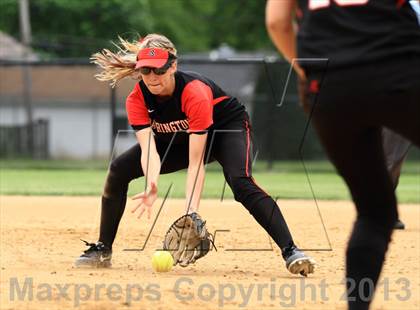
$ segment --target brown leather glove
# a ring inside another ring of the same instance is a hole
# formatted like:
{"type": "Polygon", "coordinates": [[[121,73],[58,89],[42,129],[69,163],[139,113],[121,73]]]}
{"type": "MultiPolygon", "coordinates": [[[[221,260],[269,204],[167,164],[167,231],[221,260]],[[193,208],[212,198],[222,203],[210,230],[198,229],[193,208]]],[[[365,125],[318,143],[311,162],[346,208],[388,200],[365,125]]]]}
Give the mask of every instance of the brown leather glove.
{"type": "Polygon", "coordinates": [[[164,239],[163,246],[164,250],[168,251],[172,254],[174,261],[174,265],[179,263],[183,268],[193,263],[198,259],[206,255],[214,245],[213,240],[213,236],[207,231],[206,224],[197,213],[192,213],[184,215],[176,220],[170,227],[167,232],[164,239]]]}

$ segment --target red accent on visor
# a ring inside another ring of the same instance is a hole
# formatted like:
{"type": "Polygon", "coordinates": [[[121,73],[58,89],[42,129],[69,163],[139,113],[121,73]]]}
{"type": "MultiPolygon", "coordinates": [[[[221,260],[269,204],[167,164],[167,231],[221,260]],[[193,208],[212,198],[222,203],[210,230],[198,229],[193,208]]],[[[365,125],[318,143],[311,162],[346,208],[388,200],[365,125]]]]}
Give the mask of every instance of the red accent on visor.
{"type": "Polygon", "coordinates": [[[158,48],[147,48],[140,50],[137,55],[137,62],[135,68],[136,69],[143,67],[160,68],[164,66],[167,62],[169,58],[169,52],[166,50],[158,48]]]}

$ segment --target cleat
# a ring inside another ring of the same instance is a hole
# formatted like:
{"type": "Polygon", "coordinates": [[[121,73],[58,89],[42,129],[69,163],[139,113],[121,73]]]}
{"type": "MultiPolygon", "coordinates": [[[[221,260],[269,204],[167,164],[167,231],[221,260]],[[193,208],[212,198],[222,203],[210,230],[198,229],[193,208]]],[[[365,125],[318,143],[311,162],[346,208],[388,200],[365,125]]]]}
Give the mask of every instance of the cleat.
{"type": "Polygon", "coordinates": [[[315,264],[315,260],[305,254],[294,246],[284,251],[283,256],[286,262],[286,268],[293,274],[300,274],[305,277],[309,274],[314,273],[316,262],[315,264]]]}
{"type": "Polygon", "coordinates": [[[76,267],[104,268],[108,268],[111,267],[112,249],[106,246],[101,242],[93,243],[89,243],[83,240],[82,241],[89,247],[80,257],[76,259],[75,264],[76,267]]]}
{"type": "Polygon", "coordinates": [[[404,230],[405,228],[405,224],[399,219],[398,218],[394,225],[394,229],[399,230],[404,230]]]}

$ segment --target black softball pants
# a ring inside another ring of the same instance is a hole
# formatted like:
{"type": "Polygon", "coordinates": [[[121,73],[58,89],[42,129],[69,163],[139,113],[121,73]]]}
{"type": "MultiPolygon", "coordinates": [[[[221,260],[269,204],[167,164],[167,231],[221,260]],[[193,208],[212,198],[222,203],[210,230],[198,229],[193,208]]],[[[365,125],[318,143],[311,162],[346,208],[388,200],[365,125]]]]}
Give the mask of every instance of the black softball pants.
{"type": "Polygon", "coordinates": [[[395,190],[399,182],[399,178],[401,173],[402,166],[410,148],[411,144],[410,142],[387,128],[383,128],[382,135],[384,150],[385,157],[387,168],[391,176],[393,184],[395,190]]]}
{"type": "MultiPolygon", "coordinates": [[[[264,228],[284,253],[294,245],[290,232],[276,202],[256,184],[252,176],[252,154],[251,150],[252,136],[248,115],[244,113],[220,128],[209,132],[205,158],[210,162],[215,160],[219,162],[222,167],[225,178],[233,192],[235,200],[243,204],[260,225],[264,228]]],[[[134,179],[144,176],[141,166],[141,147],[137,144],[111,162],[102,199],[102,208],[99,240],[112,248],[117,231],[119,223],[124,211],[129,183],[134,179]]],[[[156,146],[161,159],[161,174],[166,174],[188,168],[188,145],[169,145],[156,138],[156,146]]]]}
{"type": "Polygon", "coordinates": [[[420,147],[420,57],[413,56],[392,62],[385,62],[343,69],[330,70],[322,72],[307,72],[308,80],[306,91],[305,110],[310,116],[310,120],[316,131],[330,159],[347,184],[357,209],[357,216],[346,251],[346,269],[349,309],[368,309],[374,290],[369,290],[369,282],[375,287],[379,277],[395,222],[398,218],[397,205],[392,179],[387,170],[382,141],[381,128],[386,127],[406,138],[416,145],[420,147]],[[320,91],[309,92],[317,80],[320,86],[320,91]]]}

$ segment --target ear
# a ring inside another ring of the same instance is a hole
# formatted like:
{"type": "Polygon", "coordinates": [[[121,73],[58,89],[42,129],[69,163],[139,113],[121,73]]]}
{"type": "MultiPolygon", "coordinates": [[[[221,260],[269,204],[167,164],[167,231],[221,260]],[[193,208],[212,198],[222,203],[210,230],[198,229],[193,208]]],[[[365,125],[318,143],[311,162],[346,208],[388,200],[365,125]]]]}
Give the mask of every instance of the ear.
{"type": "Polygon", "coordinates": [[[173,74],[177,71],[177,61],[175,61],[171,66],[169,69],[170,73],[173,74]]]}

